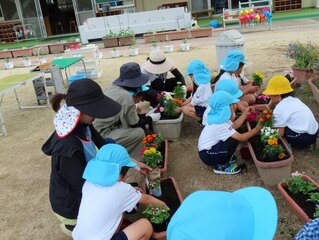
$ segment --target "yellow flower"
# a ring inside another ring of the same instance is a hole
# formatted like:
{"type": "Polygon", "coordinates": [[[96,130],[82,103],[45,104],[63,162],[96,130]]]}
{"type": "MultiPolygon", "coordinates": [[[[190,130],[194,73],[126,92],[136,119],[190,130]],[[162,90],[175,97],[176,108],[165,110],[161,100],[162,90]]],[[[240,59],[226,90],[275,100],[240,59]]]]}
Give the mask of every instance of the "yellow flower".
{"type": "Polygon", "coordinates": [[[262,79],[265,77],[262,73],[258,72],[255,73],[255,74],[262,79]]]}
{"type": "Polygon", "coordinates": [[[269,138],[271,139],[267,139],[269,140],[267,141],[269,145],[276,146],[278,145],[278,141],[277,138],[269,138]]]}
{"type": "Polygon", "coordinates": [[[150,153],[155,153],[156,151],[157,150],[153,147],[151,148],[150,149],[150,153]]]}
{"type": "Polygon", "coordinates": [[[145,150],[144,155],[149,155],[151,153],[150,150],[145,150]]]}

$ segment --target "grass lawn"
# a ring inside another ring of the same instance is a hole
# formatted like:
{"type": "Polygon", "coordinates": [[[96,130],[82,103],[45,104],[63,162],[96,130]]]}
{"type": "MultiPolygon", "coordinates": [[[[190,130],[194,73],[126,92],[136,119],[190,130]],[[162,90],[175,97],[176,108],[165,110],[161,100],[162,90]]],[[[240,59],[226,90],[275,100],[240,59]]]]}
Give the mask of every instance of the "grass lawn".
{"type": "MultiPolygon", "coordinates": [[[[282,21],[295,19],[306,18],[315,18],[315,17],[319,18],[319,9],[313,8],[307,8],[303,9],[294,11],[278,12],[274,12],[273,15],[273,21],[282,21]]],[[[220,25],[222,25],[222,20],[221,16],[216,16],[212,18],[200,19],[197,20],[199,25],[199,26],[204,27],[209,25],[210,21],[214,19],[219,21],[220,25]]],[[[227,25],[235,24],[239,24],[237,23],[228,23],[227,25]]]]}

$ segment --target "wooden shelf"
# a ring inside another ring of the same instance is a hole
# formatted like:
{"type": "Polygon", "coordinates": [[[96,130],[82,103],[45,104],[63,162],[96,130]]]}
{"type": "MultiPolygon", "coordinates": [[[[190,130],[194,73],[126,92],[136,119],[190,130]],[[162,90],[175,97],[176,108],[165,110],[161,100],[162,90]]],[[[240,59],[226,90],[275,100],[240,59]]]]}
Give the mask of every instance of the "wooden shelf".
{"type": "Polygon", "coordinates": [[[300,0],[275,0],[274,3],[274,8],[275,12],[284,11],[288,11],[301,9],[302,7],[302,1],[300,0]]]}
{"type": "Polygon", "coordinates": [[[22,23],[19,21],[14,21],[10,22],[0,23],[0,39],[1,43],[4,42],[13,42],[17,39],[16,36],[15,32],[13,28],[14,26],[19,25],[22,23]]]}

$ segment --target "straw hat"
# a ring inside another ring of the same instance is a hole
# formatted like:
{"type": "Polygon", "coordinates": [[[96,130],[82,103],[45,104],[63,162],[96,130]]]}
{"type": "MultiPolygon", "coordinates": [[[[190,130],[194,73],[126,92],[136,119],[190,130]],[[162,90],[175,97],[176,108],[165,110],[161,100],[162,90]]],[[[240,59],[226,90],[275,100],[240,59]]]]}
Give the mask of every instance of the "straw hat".
{"type": "Polygon", "coordinates": [[[171,70],[174,66],[172,62],[165,57],[164,53],[158,50],[155,50],[151,52],[148,59],[143,68],[148,72],[151,73],[156,74],[160,74],[165,73],[171,70]]]}

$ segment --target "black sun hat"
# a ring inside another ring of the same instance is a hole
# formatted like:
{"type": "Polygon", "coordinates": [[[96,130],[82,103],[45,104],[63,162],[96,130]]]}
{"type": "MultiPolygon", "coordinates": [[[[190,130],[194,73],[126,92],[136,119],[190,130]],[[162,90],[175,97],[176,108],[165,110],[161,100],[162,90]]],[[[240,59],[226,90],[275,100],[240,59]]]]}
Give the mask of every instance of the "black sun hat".
{"type": "Polygon", "coordinates": [[[94,81],[86,78],[86,79],[77,80],[70,85],[67,92],[66,99],[66,105],[74,107],[80,111],[92,117],[97,118],[107,118],[115,115],[119,113],[121,109],[121,105],[115,101],[108,97],[104,95],[102,90],[100,86],[94,81]]]}
{"type": "Polygon", "coordinates": [[[147,83],[149,79],[149,75],[142,73],[139,64],[138,64],[134,62],[128,62],[130,63],[123,64],[120,69],[120,76],[112,83],[118,86],[134,88],[140,87],[146,83],[147,83]]]}

